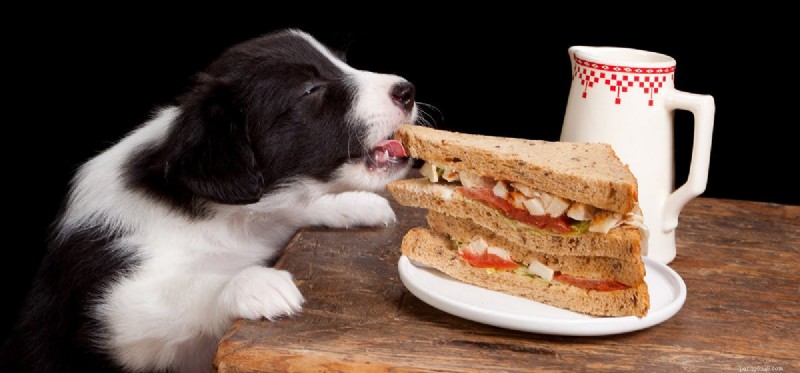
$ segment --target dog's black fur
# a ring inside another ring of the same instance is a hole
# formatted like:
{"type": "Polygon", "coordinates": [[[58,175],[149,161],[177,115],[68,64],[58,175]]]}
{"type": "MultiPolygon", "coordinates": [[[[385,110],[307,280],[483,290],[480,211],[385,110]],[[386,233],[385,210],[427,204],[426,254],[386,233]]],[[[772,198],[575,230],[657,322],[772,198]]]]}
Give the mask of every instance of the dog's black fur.
{"type": "MultiPolygon", "coordinates": [[[[238,46],[227,52],[198,77],[196,86],[180,99],[181,115],[165,142],[143,149],[140,157],[131,159],[128,168],[130,185],[164,200],[174,206],[194,215],[202,214],[200,202],[205,199],[221,203],[239,204],[252,203],[278,186],[288,177],[306,175],[325,181],[336,167],[353,156],[347,149],[362,149],[340,120],[353,100],[353,92],[345,83],[341,72],[306,43],[290,37],[262,39],[238,46]]],[[[359,159],[366,154],[356,154],[359,159]]]]}

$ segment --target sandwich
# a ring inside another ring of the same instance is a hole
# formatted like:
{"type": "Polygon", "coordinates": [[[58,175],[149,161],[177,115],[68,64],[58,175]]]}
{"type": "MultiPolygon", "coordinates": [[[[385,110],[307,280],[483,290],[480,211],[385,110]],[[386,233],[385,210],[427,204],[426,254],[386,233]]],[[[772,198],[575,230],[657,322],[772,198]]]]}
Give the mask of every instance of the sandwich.
{"type": "Polygon", "coordinates": [[[423,162],[420,168],[421,178],[398,180],[387,185],[390,193],[402,205],[427,209],[427,227],[412,228],[404,237],[400,251],[412,261],[435,268],[456,279],[481,287],[525,298],[557,307],[596,316],[645,316],[649,309],[649,296],[642,257],[646,252],[646,231],[638,205],[637,180],[608,144],[555,142],[459,133],[415,125],[405,125],[395,135],[410,156],[423,162]]]}

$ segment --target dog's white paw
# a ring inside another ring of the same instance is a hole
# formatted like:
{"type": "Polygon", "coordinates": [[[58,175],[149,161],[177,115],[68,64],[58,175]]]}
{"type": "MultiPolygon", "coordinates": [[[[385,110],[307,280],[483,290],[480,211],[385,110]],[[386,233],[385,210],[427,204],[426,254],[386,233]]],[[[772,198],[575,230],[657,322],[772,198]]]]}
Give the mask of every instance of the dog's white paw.
{"type": "Polygon", "coordinates": [[[300,311],[304,298],[294,283],[291,274],[287,271],[257,266],[253,266],[243,270],[233,277],[226,286],[221,300],[230,308],[232,316],[256,320],[263,318],[273,320],[279,317],[291,315],[300,311]]]}
{"type": "Polygon", "coordinates": [[[386,199],[374,193],[366,192],[346,192],[338,194],[322,196],[309,205],[308,211],[311,225],[321,225],[340,228],[348,228],[352,226],[386,226],[397,221],[394,211],[386,199]]]}

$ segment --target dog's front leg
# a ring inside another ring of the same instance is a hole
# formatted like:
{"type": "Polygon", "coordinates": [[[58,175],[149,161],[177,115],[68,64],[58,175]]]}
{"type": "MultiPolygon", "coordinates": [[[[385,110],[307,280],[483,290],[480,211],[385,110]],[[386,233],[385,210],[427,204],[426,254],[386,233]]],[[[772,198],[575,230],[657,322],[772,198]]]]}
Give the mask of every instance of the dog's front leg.
{"type": "Polygon", "coordinates": [[[255,320],[263,318],[273,320],[279,317],[293,314],[300,311],[304,298],[296,286],[290,273],[286,271],[260,266],[251,266],[239,272],[228,282],[219,298],[220,303],[222,307],[229,310],[231,316],[235,318],[245,318],[255,320]]]}
{"type": "Polygon", "coordinates": [[[320,197],[308,204],[303,212],[306,216],[307,225],[317,225],[341,228],[348,228],[354,226],[386,226],[397,221],[394,212],[385,198],[370,192],[356,191],[358,192],[346,192],[335,194],[327,194],[320,197]]]}
{"type": "Polygon", "coordinates": [[[217,341],[227,329],[231,321],[237,318],[259,319],[264,318],[272,320],[299,312],[304,300],[288,272],[256,265],[244,269],[232,275],[226,274],[182,271],[163,277],[163,269],[153,272],[143,272],[136,280],[130,279],[119,282],[102,305],[96,310],[109,326],[109,349],[118,363],[134,371],[166,370],[181,372],[208,371],[217,341]]]}

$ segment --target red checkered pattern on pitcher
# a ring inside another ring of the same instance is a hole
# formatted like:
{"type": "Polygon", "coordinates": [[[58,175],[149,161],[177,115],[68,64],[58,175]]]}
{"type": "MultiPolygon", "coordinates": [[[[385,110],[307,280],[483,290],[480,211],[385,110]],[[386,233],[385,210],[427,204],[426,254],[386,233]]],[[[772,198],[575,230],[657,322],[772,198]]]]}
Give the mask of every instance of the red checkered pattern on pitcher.
{"type": "Polygon", "coordinates": [[[585,68],[576,67],[575,74],[580,80],[581,84],[583,87],[582,98],[587,98],[587,90],[592,87],[600,81],[600,77],[596,76],[596,71],[592,70],[588,70],[585,68]]]}
{"type": "Polygon", "coordinates": [[[654,95],[658,94],[668,76],[674,80],[675,66],[664,68],[641,68],[600,64],[581,59],[575,56],[575,71],[572,79],[579,78],[583,87],[582,98],[587,98],[588,88],[593,88],[596,83],[602,82],[616,95],[614,104],[622,104],[622,93],[627,93],[629,89],[638,88],[648,96],[648,106],[654,106],[654,95]]]}

